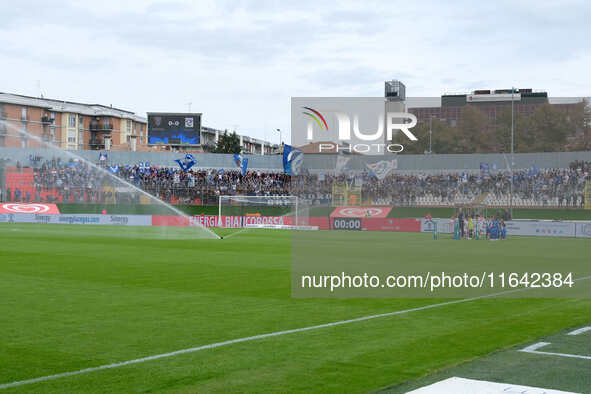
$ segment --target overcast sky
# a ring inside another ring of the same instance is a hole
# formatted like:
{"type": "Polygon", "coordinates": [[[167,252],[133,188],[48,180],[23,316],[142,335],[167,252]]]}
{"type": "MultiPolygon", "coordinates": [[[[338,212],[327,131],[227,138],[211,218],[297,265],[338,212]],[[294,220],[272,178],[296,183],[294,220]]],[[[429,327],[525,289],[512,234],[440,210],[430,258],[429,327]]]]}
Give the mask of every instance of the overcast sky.
{"type": "Polygon", "coordinates": [[[0,91],[91,103],[111,104],[144,115],[149,111],[187,112],[189,101],[193,112],[202,112],[204,126],[233,130],[278,143],[276,128],[282,128],[284,140],[288,141],[290,122],[290,96],[382,96],[384,80],[400,79],[407,85],[407,96],[439,96],[445,92],[465,92],[480,88],[507,88],[512,86],[547,90],[551,96],[589,96],[591,91],[590,3],[586,1],[467,1],[463,2],[393,1],[186,1],[38,1],[18,0],[2,8],[0,22],[0,91]]]}

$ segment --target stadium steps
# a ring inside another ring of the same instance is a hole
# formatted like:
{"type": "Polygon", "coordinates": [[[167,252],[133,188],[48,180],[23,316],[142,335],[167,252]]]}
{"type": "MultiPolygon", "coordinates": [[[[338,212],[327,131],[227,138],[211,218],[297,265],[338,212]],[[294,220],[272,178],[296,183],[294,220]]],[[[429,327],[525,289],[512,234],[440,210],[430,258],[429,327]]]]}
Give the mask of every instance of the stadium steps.
{"type": "Polygon", "coordinates": [[[34,195],[34,172],[32,168],[23,168],[19,169],[15,167],[6,167],[6,188],[11,190],[12,198],[14,198],[14,192],[18,189],[21,193],[20,199],[24,201],[27,192],[29,192],[31,200],[34,195]]]}
{"type": "Polygon", "coordinates": [[[488,196],[488,192],[484,192],[482,193],[474,199],[472,203],[478,205],[482,205],[488,196]]]}

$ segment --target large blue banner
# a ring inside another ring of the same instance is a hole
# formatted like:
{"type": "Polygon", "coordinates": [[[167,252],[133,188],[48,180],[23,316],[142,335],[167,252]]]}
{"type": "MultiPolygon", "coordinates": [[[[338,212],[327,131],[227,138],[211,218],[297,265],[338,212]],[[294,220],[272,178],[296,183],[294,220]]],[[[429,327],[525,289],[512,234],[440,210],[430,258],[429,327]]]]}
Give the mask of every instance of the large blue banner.
{"type": "Polygon", "coordinates": [[[235,163],[236,164],[238,168],[240,168],[242,176],[245,176],[247,171],[248,163],[248,158],[244,158],[241,154],[234,154],[233,156],[235,163]]]}
{"type": "Polygon", "coordinates": [[[299,150],[292,146],[285,144],[283,154],[283,165],[285,174],[294,176],[299,174],[303,163],[303,152],[299,150]]]}

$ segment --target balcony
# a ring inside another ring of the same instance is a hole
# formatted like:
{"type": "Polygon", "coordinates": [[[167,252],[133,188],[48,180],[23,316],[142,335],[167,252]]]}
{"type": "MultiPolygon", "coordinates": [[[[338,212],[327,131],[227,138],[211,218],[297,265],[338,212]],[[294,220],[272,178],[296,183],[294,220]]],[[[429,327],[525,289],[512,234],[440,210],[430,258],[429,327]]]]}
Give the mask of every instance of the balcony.
{"type": "Polygon", "coordinates": [[[52,118],[46,115],[45,115],[41,117],[41,123],[45,125],[52,124],[54,123],[55,119],[52,118]]]}
{"type": "Polygon", "coordinates": [[[109,122],[110,123],[101,123],[91,122],[90,127],[90,131],[100,132],[111,131],[113,130],[113,124],[109,122]]]}
{"type": "Polygon", "coordinates": [[[90,150],[100,150],[104,149],[104,140],[97,138],[91,138],[89,142],[90,150]]]}

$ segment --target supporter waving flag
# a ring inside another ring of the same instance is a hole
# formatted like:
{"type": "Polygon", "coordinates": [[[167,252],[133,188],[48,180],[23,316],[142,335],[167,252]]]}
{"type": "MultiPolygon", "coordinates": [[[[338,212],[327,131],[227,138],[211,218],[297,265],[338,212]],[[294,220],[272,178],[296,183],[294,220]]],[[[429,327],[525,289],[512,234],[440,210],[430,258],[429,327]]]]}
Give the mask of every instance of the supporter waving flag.
{"type": "Polygon", "coordinates": [[[290,145],[285,144],[283,154],[283,162],[284,170],[285,174],[297,176],[300,172],[303,162],[303,152],[294,147],[290,145]]]}
{"type": "Polygon", "coordinates": [[[365,164],[371,172],[371,174],[380,180],[384,179],[391,171],[397,167],[397,160],[383,160],[376,163],[370,164],[365,164]]]}
{"type": "Polygon", "coordinates": [[[235,163],[236,164],[238,168],[240,168],[242,176],[245,176],[247,171],[248,163],[248,158],[244,158],[241,154],[234,154],[233,156],[235,163]]]}
{"type": "Polygon", "coordinates": [[[533,178],[539,174],[539,171],[535,165],[532,165],[529,170],[527,175],[529,178],[533,178]]]}
{"type": "Polygon", "coordinates": [[[196,164],[196,162],[192,154],[186,154],[184,158],[175,160],[175,161],[180,167],[182,171],[187,172],[192,167],[196,164]]]}
{"type": "Polygon", "coordinates": [[[481,162],[480,164],[480,168],[481,174],[483,177],[490,176],[490,168],[489,163],[481,162]]]}
{"type": "Polygon", "coordinates": [[[144,173],[148,173],[149,174],[151,168],[149,163],[147,162],[140,162],[138,166],[139,170],[139,173],[144,174],[144,173]]]}

